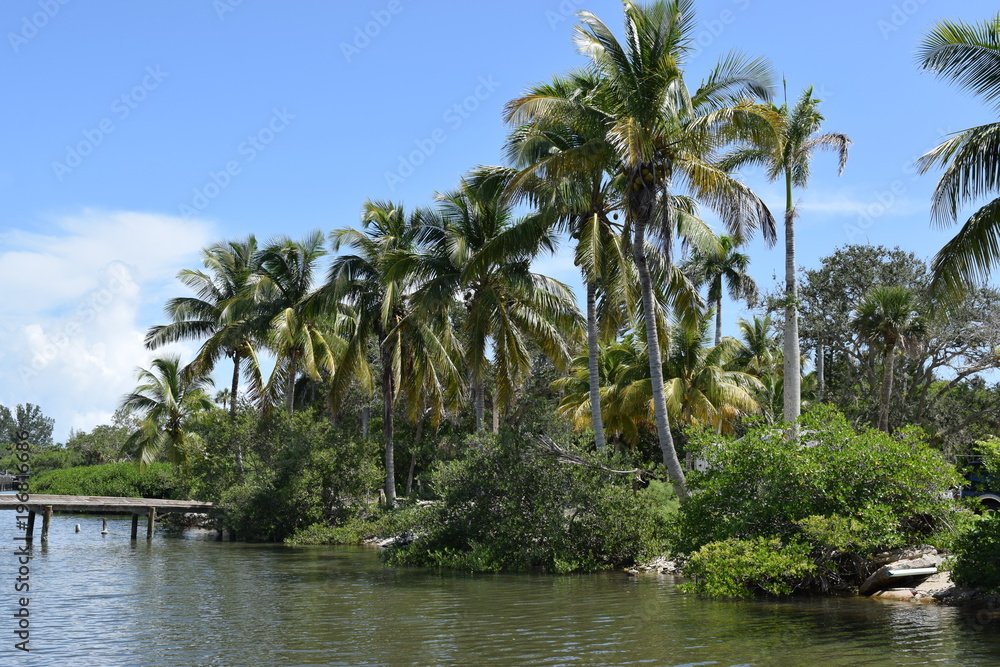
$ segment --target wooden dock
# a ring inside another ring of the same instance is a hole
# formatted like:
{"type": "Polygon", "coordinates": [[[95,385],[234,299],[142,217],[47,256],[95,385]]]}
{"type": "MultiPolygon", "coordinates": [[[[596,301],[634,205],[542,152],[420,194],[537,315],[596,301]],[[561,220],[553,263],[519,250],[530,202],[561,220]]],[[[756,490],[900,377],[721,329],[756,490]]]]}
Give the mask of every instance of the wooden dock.
{"type": "Polygon", "coordinates": [[[215,505],[209,502],[136,498],[30,494],[26,502],[19,501],[15,495],[0,495],[0,510],[27,511],[28,515],[26,527],[25,542],[32,543],[35,518],[37,514],[42,514],[43,519],[41,539],[47,543],[52,512],[81,512],[101,514],[132,514],[131,539],[137,539],[139,515],[147,516],[147,539],[152,539],[154,532],[154,523],[158,512],[207,513],[214,509],[215,505]]]}

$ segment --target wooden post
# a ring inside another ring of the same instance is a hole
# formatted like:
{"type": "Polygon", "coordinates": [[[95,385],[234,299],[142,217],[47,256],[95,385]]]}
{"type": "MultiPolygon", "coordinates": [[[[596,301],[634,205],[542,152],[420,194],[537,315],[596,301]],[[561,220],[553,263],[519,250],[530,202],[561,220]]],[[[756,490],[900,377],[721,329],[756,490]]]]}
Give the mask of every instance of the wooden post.
{"type": "Polygon", "coordinates": [[[134,512],[132,517],[131,524],[131,540],[137,540],[138,524],[139,514],[134,512]]]}
{"type": "Polygon", "coordinates": [[[155,507],[149,507],[148,510],[147,536],[147,540],[152,540],[154,533],[154,526],[156,515],[156,511],[155,507]]]}
{"type": "Polygon", "coordinates": [[[222,542],[223,540],[223,529],[224,528],[220,527],[217,530],[216,541],[218,542],[222,542]]]}
{"type": "Polygon", "coordinates": [[[50,505],[44,506],[43,521],[41,539],[43,543],[48,543],[50,523],[53,512],[53,507],[50,505]]]}
{"type": "Polygon", "coordinates": [[[33,542],[33,533],[36,513],[32,510],[29,510],[27,527],[26,531],[25,542],[29,544],[33,542]]]}

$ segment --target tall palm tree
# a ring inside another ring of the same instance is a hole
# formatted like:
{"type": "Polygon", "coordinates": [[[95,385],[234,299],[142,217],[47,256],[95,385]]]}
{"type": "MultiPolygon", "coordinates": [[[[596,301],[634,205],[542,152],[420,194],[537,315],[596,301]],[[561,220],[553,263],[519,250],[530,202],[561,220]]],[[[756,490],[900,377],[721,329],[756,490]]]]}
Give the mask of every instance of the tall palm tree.
{"type": "Polygon", "coordinates": [[[738,251],[738,244],[732,236],[720,235],[718,241],[718,247],[707,251],[695,247],[686,268],[692,276],[694,283],[699,286],[708,285],[708,301],[715,307],[715,346],[721,345],[722,340],[722,298],[726,291],[733,300],[745,299],[752,305],[758,294],[757,284],[747,272],[750,261],[749,255],[738,251]]]}
{"type": "Polygon", "coordinates": [[[318,262],[326,254],[324,234],[317,229],[298,242],[284,236],[274,239],[262,250],[259,270],[252,288],[252,311],[247,315],[252,321],[268,323],[267,343],[276,358],[275,367],[266,383],[258,376],[256,380],[256,396],[263,407],[277,404],[283,392],[286,410],[294,411],[296,381],[300,372],[318,381],[322,370],[332,374],[335,370],[339,341],[334,332],[332,317],[316,306],[314,296],[315,273],[318,262]]]}
{"type": "Polygon", "coordinates": [[[581,270],[587,293],[587,329],[590,417],[597,451],[603,450],[606,444],[600,398],[599,342],[602,319],[605,333],[616,334],[620,326],[619,318],[609,317],[625,310],[615,306],[628,297],[622,278],[628,255],[620,230],[611,220],[620,199],[613,178],[618,166],[617,156],[606,140],[607,127],[606,116],[595,112],[594,104],[582,104],[578,101],[601,94],[600,81],[592,71],[576,70],[566,75],[554,77],[551,82],[530,87],[522,96],[506,104],[505,118],[509,123],[522,109],[542,99],[564,107],[562,116],[535,118],[530,124],[515,128],[505,147],[508,159],[522,171],[511,180],[511,189],[526,195],[538,206],[552,211],[559,227],[575,241],[575,263],[581,270]],[[603,307],[605,318],[598,318],[600,300],[603,307]]]}
{"type": "Polygon", "coordinates": [[[326,303],[351,313],[354,320],[339,367],[333,377],[332,394],[335,405],[344,394],[353,379],[370,375],[366,354],[370,342],[376,345],[380,355],[386,500],[389,506],[395,505],[394,410],[398,397],[402,394],[412,415],[419,419],[426,410],[440,416],[447,396],[457,394],[459,382],[449,318],[435,316],[434,312],[414,312],[410,301],[415,275],[412,268],[423,235],[426,212],[418,210],[408,215],[400,204],[369,200],[363,207],[364,230],[345,228],[332,231],[331,238],[335,253],[345,246],[354,252],[338,256],[332,264],[322,295],[326,303]]]}
{"type": "MultiPolygon", "coordinates": [[[[952,136],[920,158],[918,167],[922,174],[937,166],[945,170],[935,190],[931,213],[933,222],[943,227],[956,223],[962,207],[1000,191],[1000,123],[990,123],[962,131],[952,136]]],[[[918,52],[921,67],[957,84],[1000,109],[1000,13],[991,19],[971,24],[960,21],[942,21],[927,34],[918,52]]],[[[1000,198],[995,198],[971,215],[956,235],[935,256],[932,265],[934,291],[945,290],[954,297],[964,293],[975,283],[988,277],[992,268],[1000,259],[1000,198]]]]}
{"type": "Polygon", "coordinates": [[[153,360],[151,369],[138,368],[139,385],[130,393],[123,397],[119,407],[127,414],[135,414],[141,417],[139,429],[130,436],[124,447],[139,452],[138,458],[140,467],[145,467],[154,461],[160,452],[164,452],[170,462],[179,465],[187,463],[190,446],[190,435],[185,428],[188,417],[196,412],[212,409],[212,400],[207,390],[213,384],[210,378],[181,367],[179,357],[169,356],[153,360]]]}
{"type": "Polygon", "coordinates": [[[207,271],[182,269],[177,278],[194,292],[195,296],[173,298],[166,303],[165,310],[172,323],[151,327],[144,341],[150,350],[180,340],[205,339],[191,367],[201,374],[210,374],[222,355],[233,360],[233,372],[228,397],[231,419],[235,419],[240,378],[245,362],[256,365],[255,339],[259,333],[247,319],[234,317],[234,313],[241,309],[233,307],[238,300],[246,298],[248,289],[259,270],[259,253],[256,238],[252,234],[245,239],[218,243],[202,251],[202,263],[207,271]]]}
{"type": "Polygon", "coordinates": [[[859,335],[882,352],[884,368],[877,428],[888,433],[889,412],[894,378],[895,355],[897,351],[906,351],[915,345],[924,331],[924,322],[918,310],[917,296],[908,288],[896,286],[890,287],[878,286],[871,289],[857,309],[852,325],[859,335]]]}
{"type": "Polygon", "coordinates": [[[420,271],[422,283],[415,295],[422,308],[443,309],[458,301],[466,309],[461,331],[474,399],[476,429],[484,424],[486,380],[492,368],[495,379],[495,406],[507,413],[517,390],[531,369],[531,343],[563,370],[569,365],[571,347],[582,331],[582,320],[571,291],[565,284],[530,270],[531,262],[543,252],[556,247],[551,222],[544,214],[517,216],[505,193],[516,170],[484,166],[465,178],[457,190],[439,196],[438,223],[427,227],[429,248],[420,271]]]}
{"type": "MultiPolygon", "coordinates": [[[[718,212],[731,234],[741,239],[761,227],[768,239],[774,238],[773,219],[763,202],[742,183],[714,164],[717,150],[741,131],[747,131],[761,123],[755,106],[746,100],[770,96],[769,66],[762,60],[749,61],[736,53],[723,58],[697,90],[691,93],[684,81],[682,68],[692,49],[695,26],[692,0],[662,0],[646,5],[624,2],[625,39],[622,43],[606,25],[590,12],[580,12],[575,42],[606,90],[595,107],[607,116],[607,140],[618,155],[626,195],[624,205],[634,259],[640,282],[646,335],[658,437],[663,459],[679,498],[687,495],[684,473],[674,448],[664,392],[657,326],[652,282],[646,253],[647,231],[661,240],[668,265],[672,264],[673,234],[678,230],[672,202],[675,187],[687,186],[693,197],[718,212]]],[[[557,116],[563,108],[539,101],[528,106],[513,118],[515,123],[528,124],[533,117],[557,116]]]]}
{"type": "Polygon", "coordinates": [[[789,109],[787,101],[780,107],[772,105],[770,131],[762,134],[757,141],[739,148],[727,156],[722,163],[726,169],[735,169],[749,165],[763,166],[770,181],[783,180],[785,188],[785,267],[784,322],[784,420],[790,423],[797,419],[801,411],[801,372],[798,324],[798,295],[796,273],[794,220],[798,215],[793,197],[794,188],[807,188],[809,179],[811,158],[817,150],[835,151],[839,157],[839,173],[843,173],[848,157],[848,148],[851,142],[847,135],[839,133],[819,134],[824,118],[819,109],[820,100],[813,98],[813,88],[805,89],[794,106],[789,109]]]}

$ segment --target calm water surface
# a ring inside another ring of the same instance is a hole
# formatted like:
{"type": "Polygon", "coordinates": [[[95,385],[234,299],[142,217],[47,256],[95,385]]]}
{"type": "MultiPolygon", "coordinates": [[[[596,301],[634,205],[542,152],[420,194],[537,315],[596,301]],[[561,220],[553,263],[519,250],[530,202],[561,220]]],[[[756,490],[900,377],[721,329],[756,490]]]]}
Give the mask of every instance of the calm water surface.
{"type": "Polygon", "coordinates": [[[612,573],[567,577],[489,575],[483,576],[385,568],[373,551],[359,548],[306,548],[214,542],[207,533],[157,537],[130,544],[128,519],[109,519],[110,535],[101,537],[99,517],[56,516],[48,548],[36,543],[30,574],[31,654],[14,651],[15,571],[13,512],[0,513],[0,647],[0,665],[558,665],[1000,665],[1000,618],[935,606],[853,599],[738,603],[701,600],[678,592],[673,578],[612,573]]]}

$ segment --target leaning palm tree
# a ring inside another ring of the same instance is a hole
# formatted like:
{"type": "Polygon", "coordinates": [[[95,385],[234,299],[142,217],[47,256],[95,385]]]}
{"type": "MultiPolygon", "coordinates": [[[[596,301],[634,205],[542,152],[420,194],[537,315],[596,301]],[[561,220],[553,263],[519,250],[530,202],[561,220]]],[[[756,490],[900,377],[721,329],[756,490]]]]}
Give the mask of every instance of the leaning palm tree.
{"type": "MultiPolygon", "coordinates": [[[[941,226],[954,225],[963,207],[1000,191],[1000,123],[990,123],[958,132],[919,159],[918,167],[922,174],[935,167],[943,167],[944,171],[934,193],[931,213],[933,222],[941,226]]],[[[919,50],[919,60],[923,68],[952,81],[1000,109],[1000,14],[980,23],[970,24],[960,21],[942,21],[929,32],[919,50]]],[[[1000,259],[1000,198],[995,198],[971,215],[956,235],[936,255],[932,264],[932,290],[958,297],[976,283],[987,278],[992,268],[1000,259]]]]}
{"type": "Polygon", "coordinates": [[[139,428],[130,436],[125,445],[127,449],[137,451],[140,467],[144,468],[154,461],[161,452],[175,465],[187,464],[191,446],[191,435],[186,428],[186,422],[189,416],[199,411],[212,409],[212,400],[207,390],[213,384],[210,378],[181,367],[179,357],[170,356],[153,360],[151,369],[138,368],[139,385],[122,399],[119,407],[127,414],[135,414],[141,418],[139,428]]]}
{"type": "Polygon", "coordinates": [[[719,235],[718,247],[707,251],[697,248],[693,250],[685,269],[691,274],[695,284],[699,286],[708,285],[707,296],[709,302],[715,306],[715,346],[722,343],[722,300],[725,292],[734,300],[744,299],[752,305],[758,294],[757,284],[747,272],[750,261],[749,255],[739,252],[736,240],[727,235],[719,235]]]}
{"type": "Polygon", "coordinates": [[[796,273],[794,221],[798,214],[793,197],[794,187],[807,188],[810,172],[810,163],[814,153],[819,150],[835,151],[839,157],[839,173],[843,173],[848,157],[848,148],[851,142],[845,134],[835,133],[819,134],[824,118],[819,110],[819,101],[813,97],[813,88],[804,90],[794,107],[789,109],[787,102],[780,107],[772,105],[770,131],[762,134],[758,141],[739,148],[725,158],[722,163],[725,168],[732,169],[750,165],[763,166],[770,181],[783,179],[785,190],[785,277],[784,306],[784,421],[791,423],[797,419],[801,411],[801,372],[798,324],[798,295],[796,273]]]}
{"type": "Polygon", "coordinates": [[[889,287],[879,286],[871,289],[859,306],[852,324],[858,335],[882,352],[884,368],[877,428],[888,433],[889,412],[894,378],[895,355],[897,351],[907,351],[915,345],[924,331],[924,322],[918,311],[918,301],[916,295],[909,289],[897,286],[889,287]]]}
{"type": "MultiPolygon", "coordinates": [[[[672,264],[673,237],[678,227],[672,200],[675,188],[686,185],[692,196],[718,213],[732,235],[742,239],[761,227],[769,240],[774,236],[774,221],[763,202],[742,183],[715,164],[716,152],[732,139],[762,123],[755,105],[748,100],[770,97],[770,69],[764,60],[747,60],[736,53],[723,58],[696,91],[690,91],[684,80],[683,66],[692,50],[695,25],[692,0],[661,0],[646,6],[624,2],[626,40],[620,42],[611,30],[591,12],[580,12],[576,35],[578,50],[587,57],[605,92],[594,106],[607,116],[607,139],[620,160],[626,219],[631,235],[631,248],[640,283],[658,437],[664,463],[679,498],[687,495],[684,473],[675,451],[665,399],[653,290],[646,250],[647,232],[660,239],[668,266],[672,264]]],[[[521,108],[511,119],[518,124],[529,124],[534,118],[560,115],[563,106],[539,100],[521,108]]]]}

